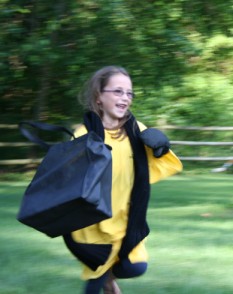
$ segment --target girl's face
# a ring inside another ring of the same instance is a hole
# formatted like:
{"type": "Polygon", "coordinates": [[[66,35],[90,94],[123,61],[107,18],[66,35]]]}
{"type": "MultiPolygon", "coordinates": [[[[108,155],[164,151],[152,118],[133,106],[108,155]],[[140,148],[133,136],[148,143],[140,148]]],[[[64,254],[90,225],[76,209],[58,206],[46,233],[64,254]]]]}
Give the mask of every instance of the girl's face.
{"type": "Polygon", "coordinates": [[[132,102],[133,95],[132,84],[130,78],[120,73],[112,76],[110,78],[107,85],[104,88],[98,99],[96,101],[102,111],[103,115],[102,119],[104,125],[108,125],[113,127],[118,125],[120,119],[124,117],[132,102]]]}

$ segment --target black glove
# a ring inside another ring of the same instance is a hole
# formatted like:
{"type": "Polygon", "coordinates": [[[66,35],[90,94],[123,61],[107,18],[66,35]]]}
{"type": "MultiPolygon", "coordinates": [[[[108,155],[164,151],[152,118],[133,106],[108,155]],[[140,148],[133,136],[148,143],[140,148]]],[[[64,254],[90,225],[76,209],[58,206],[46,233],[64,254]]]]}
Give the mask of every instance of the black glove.
{"type": "Polygon", "coordinates": [[[157,129],[153,128],[148,128],[140,133],[140,138],[145,145],[151,148],[152,148],[154,156],[158,158],[162,156],[168,152],[170,147],[170,144],[168,139],[164,133],[157,129]]]}

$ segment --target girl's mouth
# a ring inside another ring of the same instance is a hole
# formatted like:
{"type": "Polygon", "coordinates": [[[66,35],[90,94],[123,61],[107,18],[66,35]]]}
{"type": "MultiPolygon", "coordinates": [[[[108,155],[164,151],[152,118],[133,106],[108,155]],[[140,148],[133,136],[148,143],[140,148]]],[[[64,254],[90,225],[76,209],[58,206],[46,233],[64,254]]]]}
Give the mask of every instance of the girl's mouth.
{"type": "Polygon", "coordinates": [[[124,104],[116,104],[116,107],[122,109],[122,110],[126,109],[127,106],[124,104]]]}

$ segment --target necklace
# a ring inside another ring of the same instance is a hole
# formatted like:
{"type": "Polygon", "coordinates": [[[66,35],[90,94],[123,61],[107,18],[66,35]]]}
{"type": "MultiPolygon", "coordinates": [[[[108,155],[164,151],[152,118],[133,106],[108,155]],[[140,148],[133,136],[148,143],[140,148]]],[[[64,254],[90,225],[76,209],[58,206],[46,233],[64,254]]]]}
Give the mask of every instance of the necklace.
{"type": "Polygon", "coordinates": [[[119,128],[119,123],[118,121],[117,126],[115,123],[117,122],[114,123],[103,122],[104,129],[109,130],[118,130],[119,128]]]}

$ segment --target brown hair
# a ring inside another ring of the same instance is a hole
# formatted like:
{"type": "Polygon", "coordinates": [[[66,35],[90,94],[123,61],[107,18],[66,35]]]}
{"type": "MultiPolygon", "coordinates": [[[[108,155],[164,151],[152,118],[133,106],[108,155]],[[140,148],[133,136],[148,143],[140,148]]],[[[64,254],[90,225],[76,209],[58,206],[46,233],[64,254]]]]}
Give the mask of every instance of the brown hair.
{"type": "MultiPolygon", "coordinates": [[[[95,72],[88,82],[86,84],[83,92],[81,93],[80,98],[85,108],[85,109],[93,111],[102,119],[102,112],[98,104],[97,105],[97,100],[99,96],[105,87],[108,83],[110,78],[114,75],[120,73],[130,78],[130,77],[128,73],[124,68],[117,66],[106,66],[95,72]]],[[[122,127],[127,120],[128,120],[130,116],[130,112],[128,110],[124,118],[120,120],[119,127],[119,132],[115,133],[111,137],[117,138],[121,137],[124,133],[124,129],[122,127]]]]}

